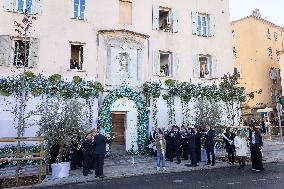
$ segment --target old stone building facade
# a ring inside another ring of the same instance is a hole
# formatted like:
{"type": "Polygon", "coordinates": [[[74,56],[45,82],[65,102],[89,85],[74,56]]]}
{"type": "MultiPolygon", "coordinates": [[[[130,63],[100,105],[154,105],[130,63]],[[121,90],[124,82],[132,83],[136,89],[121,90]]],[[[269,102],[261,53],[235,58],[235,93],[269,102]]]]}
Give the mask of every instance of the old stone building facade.
{"type": "MultiPolygon", "coordinates": [[[[68,79],[76,75],[101,82],[106,90],[98,100],[98,107],[102,105],[104,98],[114,90],[124,86],[137,91],[141,90],[144,82],[152,80],[162,80],[171,79],[196,83],[211,84],[219,82],[222,75],[233,72],[232,36],[229,15],[229,0],[103,0],[68,0],[64,1],[52,0],[45,1],[35,0],[2,0],[0,14],[1,25],[0,30],[0,75],[10,75],[16,73],[21,73],[23,65],[23,52],[17,49],[25,44],[24,39],[17,37],[14,23],[22,21],[24,10],[36,18],[33,22],[28,34],[28,66],[31,71],[45,75],[60,74],[68,79]]],[[[132,148],[129,139],[130,134],[137,141],[137,105],[127,98],[121,98],[111,105],[113,129],[120,135],[126,135],[119,142],[126,144],[127,149],[132,148]]],[[[166,105],[162,98],[158,101],[159,117],[159,125],[164,127],[167,122],[167,117],[166,105]]],[[[176,103],[177,112],[181,111],[180,103],[176,103]]],[[[149,126],[153,125],[150,119],[149,126]]]]}

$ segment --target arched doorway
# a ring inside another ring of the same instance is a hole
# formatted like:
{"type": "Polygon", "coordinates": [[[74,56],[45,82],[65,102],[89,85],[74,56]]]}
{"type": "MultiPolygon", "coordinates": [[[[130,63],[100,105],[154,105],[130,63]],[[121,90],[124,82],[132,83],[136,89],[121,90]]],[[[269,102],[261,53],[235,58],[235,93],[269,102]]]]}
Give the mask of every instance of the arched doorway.
{"type": "Polygon", "coordinates": [[[98,125],[99,129],[105,129],[106,134],[110,137],[112,126],[112,106],[117,100],[122,98],[126,98],[134,102],[136,106],[137,110],[137,120],[136,127],[137,141],[134,141],[137,143],[138,149],[138,153],[144,153],[146,149],[147,136],[148,132],[148,112],[145,106],[141,96],[134,90],[128,87],[124,86],[110,92],[104,99],[103,102],[100,112],[99,117],[99,123],[98,125]]]}

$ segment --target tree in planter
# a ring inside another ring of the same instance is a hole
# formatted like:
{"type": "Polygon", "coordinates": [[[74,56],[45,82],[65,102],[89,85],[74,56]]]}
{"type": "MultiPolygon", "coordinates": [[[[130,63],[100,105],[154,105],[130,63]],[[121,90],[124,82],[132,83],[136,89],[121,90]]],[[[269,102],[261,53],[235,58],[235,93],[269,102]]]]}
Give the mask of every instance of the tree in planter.
{"type": "Polygon", "coordinates": [[[72,99],[64,99],[61,97],[57,96],[53,98],[46,98],[40,106],[39,110],[41,117],[39,121],[39,130],[38,135],[46,137],[48,150],[54,145],[59,145],[59,153],[57,157],[57,161],[58,163],[62,162],[63,157],[64,153],[64,147],[69,148],[74,140],[79,136],[82,136],[90,129],[88,115],[88,108],[86,104],[74,98],[72,99]]]}

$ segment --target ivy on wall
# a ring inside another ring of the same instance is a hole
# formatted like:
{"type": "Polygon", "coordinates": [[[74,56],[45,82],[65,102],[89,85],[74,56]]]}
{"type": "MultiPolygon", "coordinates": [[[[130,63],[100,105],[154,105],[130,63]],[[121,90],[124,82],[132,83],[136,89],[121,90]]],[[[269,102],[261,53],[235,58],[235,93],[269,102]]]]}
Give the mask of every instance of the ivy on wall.
{"type": "Polygon", "coordinates": [[[93,97],[98,97],[99,92],[103,91],[103,87],[100,82],[87,81],[82,78],[78,76],[73,77],[73,81],[69,81],[62,79],[62,75],[56,74],[46,77],[40,74],[36,75],[31,72],[26,72],[25,74],[21,75],[8,76],[4,77],[0,77],[0,94],[5,96],[9,96],[13,94],[18,95],[22,92],[23,87],[34,96],[38,96],[42,94],[51,95],[59,95],[64,98],[68,98],[79,97],[85,99],[89,99],[93,97]],[[25,79],[25,86],[21,84],[22,79],[25,79]]]}
{"type": "Polygon", "coordinates": [[[152,118],[154,122],[154,126],[157,127],[158,125],[158,119],[157,115],[158,111],[157,106],[157,98],[159,98],[161,94],[161,85],[162,85],[161,81],[157,80],[159,81],[153,81],[145,82],[143,86],[143,94],[147,97],[145,98],[150,100],[152,97],[153,103],[153,109],[152,118]]]}
{"type": "MultiPolygon", "coordinates": [[[[182,106],[183,125],[189,125],[189,120],[188,120],[190,112],[189,107],[189,101],[193,99],[197,100],[201,99],[205,99],[211,101],[217,102],[221,101],[225,102],[236,102],[239,104],[246,101],[247,96],[244,88],[236,86],[236,83],[228,82],[228,78],[233,78],[233,76],[229,76],[225,75],[222,79],[221,83],[219,86],[215,84],[209,85],[193,84],[186,82],[181,82],[174,80],[169,79],[165,81],[166,90],[166,94],[162,95],[167,104],[168,109],[169,123],[170,126],[176,124],[175,116],[174,101],[174,97],[180,97],[182,106]]],[[[143,90],[144,94],[148,97],[152,97],[154,99],[153,94],[161,94],[161,87],[157,87],[157,83],[161,83],[159,80],[154,82],[145,82],[143,90]]],[[[156,100],[153,104],[153,108],[155,108],[156,100]]],[[[155,119],[153,119],[155,125],[155,119]]]]}

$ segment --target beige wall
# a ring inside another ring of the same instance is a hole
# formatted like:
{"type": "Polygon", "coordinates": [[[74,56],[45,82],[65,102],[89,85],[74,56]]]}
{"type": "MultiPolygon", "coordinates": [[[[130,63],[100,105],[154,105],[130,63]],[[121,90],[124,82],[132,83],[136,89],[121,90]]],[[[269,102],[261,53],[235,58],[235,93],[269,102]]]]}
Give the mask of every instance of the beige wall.
{"type": "MultiPolygon", "coordinates": [[[[158,50],[174,52],[179,53],[180,65],[179,74],[175,79],[187,81],[212,83],[215,80],[202,80],[193,77],[193,65],[192,60],[193,54],[210,54],[216,56],[218,61],[218,74],[219,78],[226,73],[232,73],[233,69],[233,63],[231,27],[229,20],[229,0],[178,0],[149,0],[145,1],[137,0],[132,0],[132,25],[127,25],[119,24],[119,0],[86,0],[86,12],[87,20],[81,20],[71,19],[72,13],[72,0],[58,1],[60,0],[49,0],[47,1],[42,1],[42,14],[37,16],[30,36],[40,38],[40,44],[39,63],[37,68],[33,70],[47,75],[58,73],[70,77],[76,75],[97,79],[102,82],[105,82],[106,59],[106,40],[109,35],[116,35],[116,32],[108,34],[98,34],[98,30],[107,30],[124,29],[150,36],[147,39],[135,36],[132,36],[128,33],[117,33],[118,36],[121,35],[129,36],[141,42],[144,46],[142,53],[142,82],[152,79],[164,79],[152,75],[152,50],[158,50]],[[157,5],[165,7],[174,8],[179,11],[179,33],[174,33],[156,31],[152,29],[152,5],[157,5]],[[191,11],[197,11],[203,13],[216,15],[216,36],[210,37],[203,37],[192,35],[191,15],[191,11]],[[81,72],[68,71],[70,55],[70,42],[76,42],[85,43],[84,50],[84,65],[85,71],[81,72]]],[[[0,8],[0,35],[8,35],[15,36],[14,28],[13,21],[22,19],[23,15],[6,11],[0,8]]],[[[7,68],[2,66],[0,69],[0,74],[11,74],[12,67],[7,68]]],[[[0,2],[2,8],[3,1],[0,2]]]]}
{"type": "Polygon", "coordinates": [[[235,34],[233,46],[236,47],[237,55],[234,59],[234,67],[240,68],[241,72],[241,78],[239,79],[240,85],[245,87],[248,92],[257,91],[262,88],[263,92],[259,95],[256,95],[255,99],[250,101],[248,105],[252,108],[256,106],[256,107],[261,103],[270,107],[275,106],[275,103],[272,103],[271,92],[271,88],[281,91],[280,80],[274,85],[272,81],[269,76],[269,69],[272,67],[279,69],[279,62],[277,61],[276,50],[281,50],[283,47],[284,36],[283,29],[264,20],[251,16],[231,23],[235,34]],[[273,56],[271,60],[268,54],[268,48],[271,47],[273,56]],[[267,30],[269,27],[271,35],[271,40],[267,38],[267,30]],[[274,32],[277,32],[278,36],[278,41],[274,41],[274,32]]]}

